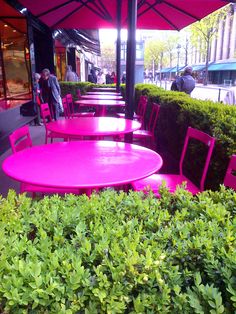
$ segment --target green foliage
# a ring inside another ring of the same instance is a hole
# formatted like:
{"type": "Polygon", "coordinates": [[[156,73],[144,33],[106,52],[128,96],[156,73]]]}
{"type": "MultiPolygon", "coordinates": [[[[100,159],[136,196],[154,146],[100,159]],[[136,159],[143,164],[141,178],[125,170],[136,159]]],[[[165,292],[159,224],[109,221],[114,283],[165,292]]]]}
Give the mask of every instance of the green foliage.
{"type": "MultiPolygon", "coordinates": [[[[183,93],[179,92],[167,91],[154,85],[148,84],[136,84],[136,104],[141,94],[148,95],[149,103],[156,102],[161,105],[156,131],[157,137],[157,143],[159,147],[170,152],[175,159],[179,160],[185,136],[188,126],[201,130],[213,136],[217,139],[206,181],[206,188],[217,189],[223,180],[230,156],[236,152],[236,129],[232,126],[236,125],[236,107],[210,101],[206,101],[194,99],[183,93]]],[[[200,147],[196,146],[192,148],[192,154],[187,163],[187,169],[190,169],[195,156],[201,155],[199,148],[200,147]]],[[[197,175],[199,175],[200,171],[196,171],[191,178],[194,182],[198,181],[197,175]]],[[[199,164],[199,170],[202,169],[201,164],[199,164]]],[[[147,113],[146,120],[149,117],[147,113]]]]}
{"type": "Polygon", "coordinates": [[[95,85],[95,84],[88,82],[66,82],[62,81],[60,82],[59,82],[61,90],[61,94],[63,98],[68,93],[72,94],[73,98],[76,99],[77,99],[77,90],[80,89],[81,93],[82,94],[84,94],[88,91],[92,89],[95,85]]]}
{"type": "Polygon", "coordinates": [[[154,198],[152,194],[145,196],[141,193],[132,192],[128,194],[107,190],[99,194],[93,194],[89,200],[85,195],[79,196],[67,195],[64,199],[58,196],[46,197],[38,202],[23,195],[17,196],[14,191],[9,192],[7,199],[0,198],[0,232],[1,236],[0,281],[0,313],[172,313],[234,313],[236,309],[236,254],[235,245],[236,223],[235,219],[236,193],[221,186],[220,192],[205,192],[194,197],[186,191],[179,189],[173,196],[162,186],[160,199],[154,198]]]}

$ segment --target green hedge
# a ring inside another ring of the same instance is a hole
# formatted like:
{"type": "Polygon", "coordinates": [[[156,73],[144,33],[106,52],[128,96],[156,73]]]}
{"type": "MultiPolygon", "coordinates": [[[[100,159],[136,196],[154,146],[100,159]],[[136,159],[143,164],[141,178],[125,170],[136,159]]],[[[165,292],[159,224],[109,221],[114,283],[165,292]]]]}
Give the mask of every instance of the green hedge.
{"type": "Polygon", "coordinates": [[[68,93],[72,94],[73,98],[76,99],[77,99],[77,90],[80,89],[81,93],[81,94],[85,94],[88,91],[92,89],[92,88],[96,85],[89,82],[67,82],[61,81],[59,82],[61,89],[61,94],[63,98],[68,93]]]}
{"type": "Polygon", "coordinates": [[[236,193],[222,187],[219,192],[205,192],[195,197],[183,190],[178,190],[175,195],[171,195],[163,188],[161,192],[163,198],[157,199],[151,195],[147,196],[134,192],[119,194],[112,190],[108,190],[100,194],[93,194],[89,200],[85,195],[79,196],[67,195],[64,199],[58,196],[46,197],[38,202],[23,195],[16,196],[15,192],[10,191],[6,199],[0,199],[0,233],[1,237],[0,280],[0,313],[7,313],[131,313],[236,313],[236,249],[235,245],[236,223],[236,193]]]}
{"type": "Polygon", "coordinates": [[[66,94],[71,93],[74,99],[77,99],[77,90],[80,89],[81,93],[82,94],[86,94],[87,91],[89,91],[94,87],[101,87],[105,88],[114,87],[116,86],[113,84],[108,84],[106,85],[102,84],[102,85],[90,83],[91,82],[69,82],[61,81],[59,82],[61,89],[61,94],[63,98],[66,94]]]}
{"type": "MultiPolygon", "coordinates": [[[[194,99],[183,93],[170,91],[166,91],[153,85],[147,84],[136,84],[136,100],[143,94],[148,95],[149,103],[156,102],[161,105],[160,115],[158,120],[156,132],[157,136],[157,144],[164,149],[168,151],[178,160],[179,160],[185,136],[188,126],[196,128],[216,137],[217,140],[214,151],[206,182],[206,188],[217,189],[223,180],[230,156],[236,153],[236,107],[210,101],[206,101],[194,99]]],[[[192,150],[187,167],[191,171],[192,163],[196,161],[197,157],[201,156],[202,149],[195,145],[192,150]]],[[[197,182],[200,171],[195,171],[192,175],[193,181],[197,182]]],[[[201,169],[201,164],[198,168],[201,169]]],[[[146,118],[148,119],[148,113],[146,118]]]]}

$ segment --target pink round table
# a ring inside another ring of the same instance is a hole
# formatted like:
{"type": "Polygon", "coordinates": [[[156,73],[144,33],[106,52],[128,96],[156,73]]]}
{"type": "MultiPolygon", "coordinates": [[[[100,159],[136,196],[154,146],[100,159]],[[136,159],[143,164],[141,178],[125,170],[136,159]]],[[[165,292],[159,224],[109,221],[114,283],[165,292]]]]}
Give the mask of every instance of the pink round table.
{"type": "Polygon", "coordinates": [[[117,100],[85,100],[81,99],[74,102],[74,103],[79,105],[80,106],[85,106],[96,107],[97,111],[98,109],[98,114],[101,116],[105,116],[106,114],[106,108],[107,106],[114,107],[125,107],[125,101],[117,100]]]}
{"type": "Polygon", "coordinates": [[[137,130],[141,128],[141,123],[137,121],[127,119],[108,117],[80,117],[82,118],[68,119],[64,119],[51,122],[47,123],[47,129],[58,134],[61,134],[69,137],[78,136],[107,136],[112,135],[112,136],[130,133],[137,130]]]}
{"type": "Polygon", "coordinates": [[[121,96],[121,93],[113,92],[87,92],[86,95],[110,95],[117,96],[121,96]]]}
{"type": "Polygon", "coordinates": [[[41,186],[55,188],[88,189],[113,186],[125,184],[144,178],[154,173],[160,169],[162,165],[162,159],[160,155],[150,149],[140,146],[132,144],[118,142],[104,141],[76,141],[74,142],[60,142],[47,145],[35,146],[31,148],[23,150],[12,155],[5,159],[2,165],[3,171],[10,177],[18,181],[36,186],[41,186]]]}
{"type": "Polygon", "coordinates": [[[82,100],[86,99],[93,100],[121,100],[124,98],[120,95],[106,95],[106,94],[89,95],[85,94],[87,95],[82,95],[80,99],[82,100]]]}
{"type": "Polygon", "coordinates": [[[107,92],[116,92],[116,88],[111,88],[113,87],[109,88],[97,87],[98,88],[94,87],[92,90],[92,91],[107,92]]]}

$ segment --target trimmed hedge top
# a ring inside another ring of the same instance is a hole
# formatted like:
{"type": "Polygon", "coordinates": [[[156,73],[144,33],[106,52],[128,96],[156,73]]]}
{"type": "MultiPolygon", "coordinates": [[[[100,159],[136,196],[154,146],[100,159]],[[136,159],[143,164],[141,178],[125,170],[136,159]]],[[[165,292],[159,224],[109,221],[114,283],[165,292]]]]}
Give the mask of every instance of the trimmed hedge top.
{"type": "Polygon", "coordinates": [[[47,197],[39,201],[34,201],[23,195],[18,196],[10,190],[7,199],[0,199],[0,233],[1,237],[0,282],[0,313],[7,313],[172,313],[234,313],[236,309],[236,254],[235,245],[236,223],[236,193],[222,187],[219,192],[205,192],[194,197],[184,190],[178,190],[175,195],[171,195],[163,188],[160,199],[133,192],[129,194],[108,190],[98,195],[94,193],[89,200],[86,196],[47,197]]]}

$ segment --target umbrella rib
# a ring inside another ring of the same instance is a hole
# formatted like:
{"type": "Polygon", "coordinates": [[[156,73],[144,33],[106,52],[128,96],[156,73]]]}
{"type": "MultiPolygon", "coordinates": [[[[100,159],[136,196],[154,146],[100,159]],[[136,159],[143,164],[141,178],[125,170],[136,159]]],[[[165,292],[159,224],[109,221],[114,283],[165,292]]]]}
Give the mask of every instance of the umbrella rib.
{"type": "MultiPolygon", "coordinates": [[[[99,2],[101,7],[102,7],[104,15],[105,15],[108,17],[106,18],[112,20],[112,18],[110,14],[109,13],[109,12],[101,0],[98,0],[98,2],[99,2]]],[[[96,5],[101,11],[102,13],[102,10],[96,5]]]]}
{"type": "Polygon", "coordinates": [[[35,16],[38,18],[39,18],[50,13],[59,9],[71,3],[72,1],[70,0],[68,1],[67,1],[50,9],[41,13],[35,16]]]}
{"type": "Polygon", "coordinates": [[[112,17],[111,17],[106,9],[105,8],[105,12],[103,12],[99,6],[95,3],[91,3],[95,6],[96,9],[97,7],[97,10],[93,8],[87,3],[91,2],[89,1],[84,2],[84,0],[77,0],[77,2],[79,2],[83,4],[90,10],[97,15],[103,19],[108,21],[112,21],[112,17]]]}
{"type": "Polygon", "coordinates": [[[201,20],[201,18],[197,17],[190,13],[172,4],[167,1],[163,0],[162,3],[164,3],[170,7],[173,8],[178,11],[196,20],[197,21],[201,20]]]}
{"type": "Polygon", "coordinates": [[[143,11],[138,14],[138,17],[142,16],[144,14],[148,11],[152,9],[154,12],[160,16],[170,25],[176,30],[179,31],[180,29],[175,25],[167,18],[160,12],[154,7],[160,0],[157,0],[159,1],[155,1],[157,2],[153,4],[148,3],[148,1],[147,1],[140,6],[140,7],[144,5],[144,4],[148,5],[148,8],[144,9],[143,11]]]}
{"type": "MultiPolygon", "coordinates": [[[[65,20],[70,16],[72,15],[77,11],[81,9],[84,5],[85,4],[81,4],[81,5],[69,13],[61,19],[51,26],[51,28],[53,28],[60,24],[61,23],[65,20]]],[[[90,0],[87,0],[88,3],[90,0]]]]}

